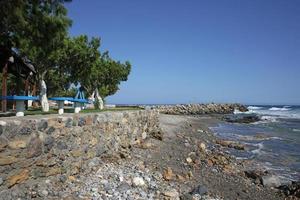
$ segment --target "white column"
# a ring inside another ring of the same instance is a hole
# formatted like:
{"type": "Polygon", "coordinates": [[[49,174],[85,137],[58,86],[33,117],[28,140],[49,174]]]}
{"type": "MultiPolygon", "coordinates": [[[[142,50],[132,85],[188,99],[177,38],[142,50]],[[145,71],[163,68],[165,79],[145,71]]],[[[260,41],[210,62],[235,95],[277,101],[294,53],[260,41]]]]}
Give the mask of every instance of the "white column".
{"type": "Polygon", "coordinates": [[[62,115],[64,112],[64,101],[58,101],[58,114],[62,115]]]}
{"type": "Polygon", "coordinates": [[[16,113],[17,111],[16,116],[20,117],[24,116],[24,112],[25,108],[24,101],[22,100],[16,100],[16,113]]]}
{"type": "Polygon", "coordinates": [[[81,103],[77,102],[75,102],[75,106],[74,113],[79,113],[81,110],[81,103]]]}

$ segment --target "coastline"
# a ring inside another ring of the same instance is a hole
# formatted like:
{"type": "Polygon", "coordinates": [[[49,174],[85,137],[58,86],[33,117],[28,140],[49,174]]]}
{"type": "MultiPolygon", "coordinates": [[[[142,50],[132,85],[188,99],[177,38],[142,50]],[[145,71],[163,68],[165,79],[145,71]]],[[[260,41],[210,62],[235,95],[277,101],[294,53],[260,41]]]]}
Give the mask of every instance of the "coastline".
{"type": "MultiPolygon", "coordinates": [[[[32,182],[25,183],[6,191],[10,195],[29,190],[33,198],[40,199],[47,197],[47,199],[95,199],[144,199],[193,200],[200,199],[204,200],[243,199],[266,200],[278,200],[287,198],[283,191],[270,186],[264,186],[261,182],[262,177],[269,174],[259,174],[264,172],[247,170],[254,163],[244,160],[238,160],[227,151],[231,148],[236,148],[243,151],[242,147],[237,144],[218,139],[209,128],[220,123],[220,115],[175,115],[159,114],[159,123],[162,135],[142,134],[142,138],[137,140],[127,151],[122,152],[120,157],[109,156],[92,159],[83,171],[75,175],[67,176],[53,176],[40,179],[37,188],[31,188],[32,182]]],[[[287,199],[298,199],[293,196],[287,199]]]]}

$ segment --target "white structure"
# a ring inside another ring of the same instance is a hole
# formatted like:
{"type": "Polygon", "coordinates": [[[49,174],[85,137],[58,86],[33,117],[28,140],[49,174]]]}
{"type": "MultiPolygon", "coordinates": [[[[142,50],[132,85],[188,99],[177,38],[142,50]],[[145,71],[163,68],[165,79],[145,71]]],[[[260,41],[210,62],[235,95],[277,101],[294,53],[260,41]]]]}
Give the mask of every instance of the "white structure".
{"type": "Polygon", "coordinates": [[[49,112],[49,105],[47,97],[47,89],[46,84],[44,80],[41,81],[41,85],[40,100],[43,112],[49,112]]]}
{"type": "Polygon", "coordinates": [[[91,99],[94,103],[94,105],[97,105],[100,110],[104,109],[104,103],[100,95],[99,94],[98,88],[97,90],[96,88],[89,99],[91,99]],[[98,102],[98,104],[95,103],[98,102]]]}

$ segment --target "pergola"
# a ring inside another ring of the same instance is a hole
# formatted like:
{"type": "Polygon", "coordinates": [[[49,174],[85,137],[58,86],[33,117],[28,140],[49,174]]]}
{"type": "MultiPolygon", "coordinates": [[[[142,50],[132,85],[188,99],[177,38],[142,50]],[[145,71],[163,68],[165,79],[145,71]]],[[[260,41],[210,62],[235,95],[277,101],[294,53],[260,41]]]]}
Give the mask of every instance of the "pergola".
{"type": "MultiPolygon", "coordinates": [[[[34,67],[31,62],[27,59],[18,55],[16,52],[10,49],[4,47],[0,47],[0,65],[2,72],[2,97],[8,96],[7,95],[7,79],[8,73],[10,73],[17,77],[18,80],[24,79],[25,81],[25,92],[28,92],[29,83],[33,81],[36,74],[36,71],[34,67]]],[[[6,99],[2,99],[2,112],[6,112],[7,110],[7,101],[6,99]]],[[[19,92],[18,90],[17,93],[19,92]]]]}

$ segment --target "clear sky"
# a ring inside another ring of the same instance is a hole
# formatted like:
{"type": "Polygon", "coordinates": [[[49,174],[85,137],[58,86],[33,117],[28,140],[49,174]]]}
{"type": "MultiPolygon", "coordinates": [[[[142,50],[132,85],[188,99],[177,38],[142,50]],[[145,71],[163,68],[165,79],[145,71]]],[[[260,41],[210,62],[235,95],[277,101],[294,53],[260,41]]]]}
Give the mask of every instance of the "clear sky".
{"type": "Polygon", "coordinates": [[[300,0],[138,0],[73,0],[73,2],[67,5],[69,15],[73,20],[73,25],[70,31],[71,35],[85,34],[102,38],[102,45],[101,50],[108,50],[113,58],[123,61],[128,60],[132,63],[132,71],[127,82],[122,83],[117,94],[108,98],[108,103],[186,103],[209,102],[237,102],[251,104],[300,104],[300,0]]]}

